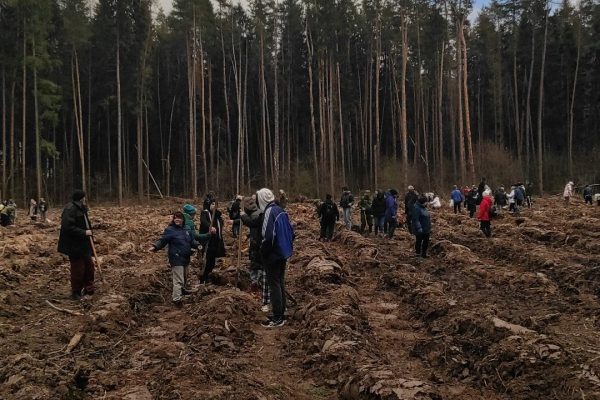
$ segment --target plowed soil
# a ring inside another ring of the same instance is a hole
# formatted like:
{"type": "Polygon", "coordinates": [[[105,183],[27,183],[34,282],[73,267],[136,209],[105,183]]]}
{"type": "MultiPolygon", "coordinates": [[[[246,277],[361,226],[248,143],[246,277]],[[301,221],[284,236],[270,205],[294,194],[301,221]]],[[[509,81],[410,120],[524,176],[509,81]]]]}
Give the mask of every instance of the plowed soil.
{"type": "Polygon", "coordinates": [[[280,329],[264,329],[259,324],[265,317],[258,298],[248,291],[247,240],[242,243],[242,264],[238,269],[237,244],[227,227],[227,257],[220,260],[216,271],[218,284],[202,286],[180,310],[170,304],[171,278],[165,252],[149,253],[145,250],[161,233],[179,203],[163,201],[136,207],[93,206],[91,213],[103,275],[97,274],[98,292],[88,301],[76,302],[69,298],[69,262],[56,251],[60,210],[54,210],[45,226],[20,219],[16,227],[0,230],[0,399],[318,399],[525,399],[600,399],[600,209],[576,201],[567,208],[559,199],[549,197],[517,216],[505,213],[493,221],[493,238],[487,239],[479,232],[477,221],[444,209],[432,211],[433,231],[429,259],[414,258],[413,237],[400,228],[393,240],[362,235],[338,226],[332,243],[320,243],[314,205],[307,203],[290,205],[289,213],[296,226],[295,253],[288,265],[287,286],[296,303],[290,305],[288,323],[280,329]]]}

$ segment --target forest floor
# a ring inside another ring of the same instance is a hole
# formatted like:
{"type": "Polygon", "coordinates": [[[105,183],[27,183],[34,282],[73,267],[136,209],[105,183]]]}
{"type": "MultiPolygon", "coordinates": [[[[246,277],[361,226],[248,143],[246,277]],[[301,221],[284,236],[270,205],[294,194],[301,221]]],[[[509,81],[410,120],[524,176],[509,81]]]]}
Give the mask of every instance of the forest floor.
{"type": "Polygon", "coordinates": [[[287,285],[297,304],[290,306],[288,323],[280,329],[261,328],[260,323],[265,317],[256,296],[247,291],[247,242],[243,243],[241,290],[236,288],[237,247],[227,228],[228,255],[219,262],[216,273],[219,284],[203,286],[181,310],[170,305],[171,277],[165,252],[149,253],[145,250],[161,233],[179,203],[163,201],[133,207],[94,206],[91,212],[103,274],[97,274],[98,291],[90,301],[76,302],[69,298],[69,262],[56,251],[60,210],[52,211],[48,225],[28,223],[23,216],[16,226],[0,232],[0,399],[115,399],[138,400],[163,399],[464,399],[600,399],[600,207],[587,207],[577,200],[567,209],[558,198],[548,198],[514,216],[505,213],[493,222],[493,239],[483,238],[476,221],[446,208],[432,212],[434,230],[429,259],[413,257],[413,238],[402,228],[392,240],[361,235],[338,226],[332,243],[318,242],[318,224],[312,203],[291,204],[289,212],[296,226],[295,253],[288,264],[287,285]]]}

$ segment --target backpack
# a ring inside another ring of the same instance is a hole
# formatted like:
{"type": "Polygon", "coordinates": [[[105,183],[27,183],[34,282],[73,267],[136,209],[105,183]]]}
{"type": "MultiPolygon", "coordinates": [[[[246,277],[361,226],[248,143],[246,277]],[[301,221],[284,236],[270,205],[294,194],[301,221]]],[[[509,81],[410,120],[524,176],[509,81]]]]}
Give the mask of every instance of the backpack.
{"type": "Polygon", "coordinates": [[[289,216],[286,212],[282,212],[275,218],[274,225],[275,241],[280,254],[283,258],[287,259],[292,256],[293,250],[293,243],[295,236],[293,229],[289,220],[289,216]]]}

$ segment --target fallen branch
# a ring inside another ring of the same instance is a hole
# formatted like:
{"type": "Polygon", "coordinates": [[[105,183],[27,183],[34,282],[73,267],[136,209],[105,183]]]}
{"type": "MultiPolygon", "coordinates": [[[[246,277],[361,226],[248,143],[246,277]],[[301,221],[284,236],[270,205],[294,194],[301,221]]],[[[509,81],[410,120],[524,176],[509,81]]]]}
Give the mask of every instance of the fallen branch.
{"type": "Polygon", "coordinates": [[[51,303],[50,301],[46,300],[44,301],[52,308],[58,311],[67,313],[68,314],[76,316],[82,316],[85,315],[81,313],[76,311],[71,310],[58,307],[51,303]]]}
{"type": "Polygon", "coordinates": [[[65,351],[65,353],[70,353],[79,343],[83,337],[83,333],[78,332],[72,337],[65,351]]]}
{"type": "Polygon", "coordinates": [[[519,325],[513,324],[500,319],[496,317],[491,317],[490,319],[496,328],[506,329],[516,335],[529,334],[536,334],[537,332],[519,325]]]}

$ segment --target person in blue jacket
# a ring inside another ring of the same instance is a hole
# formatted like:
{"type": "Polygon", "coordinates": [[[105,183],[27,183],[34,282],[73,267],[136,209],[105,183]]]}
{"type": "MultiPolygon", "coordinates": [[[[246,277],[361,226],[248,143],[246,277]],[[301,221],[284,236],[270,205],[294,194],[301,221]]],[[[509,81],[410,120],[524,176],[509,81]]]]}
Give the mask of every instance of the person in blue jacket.
{"type": "Polygon", "coordinates": [[[171,223],[167,227],[159,239],[148,251],[155,252],[168,245],[168,257],[172,272],[172,280],[173,284],[172,299],[173,303],[178,307],[182,307],[182,298],[185,281],[185,268],[189,265],[192,252],[192,248],[197,248],[198,244],[194,239],[191,232],[184,227],[184,216],[182,212],[178,211],[173,214],[171,223]]]}
{"type": "Polygon", "coordinates": [[[386,193],[385,200],[386,207],[385,216],[385,221],[388,227],[387,232],[387,237],[391,239],[394,235],[397,224],[397,216],[398,206],[397,202],[398,194],[397,190],[391,189],[386,193]]]}
{"type": "Polygon", "coordinates": [[[427,198],[423,197],[420,197],[413,207],[412,220],[413,233],[416,238],[415,247],[416,255],[427,259],[427,249],[428,249],[431,231],[431,218],[426,206],[427,202],[427,198]]]}
{"type": "Polygon", "coordinates": [[[462,204],[464,200],[465,200],[463,195],[456,185],[455,185],[452,192],[451,193],[451,198],[453,202],[454,213],[456,214],[462,212],[462,204]]]}
{"type": "Polygon", "coordinates": [[[263,188],[257,192],[256,197],[259,211],[264,213],[261,235],[262,240],[260,250],[271,295],[272,315],[262,325],[269,328],[280,327],[285,324],[286,298],[285,281],[285,275],[287,260],[293,253],[294,232],[287,213],[275,202],[275,197],[271,189],[263,188]]]}

